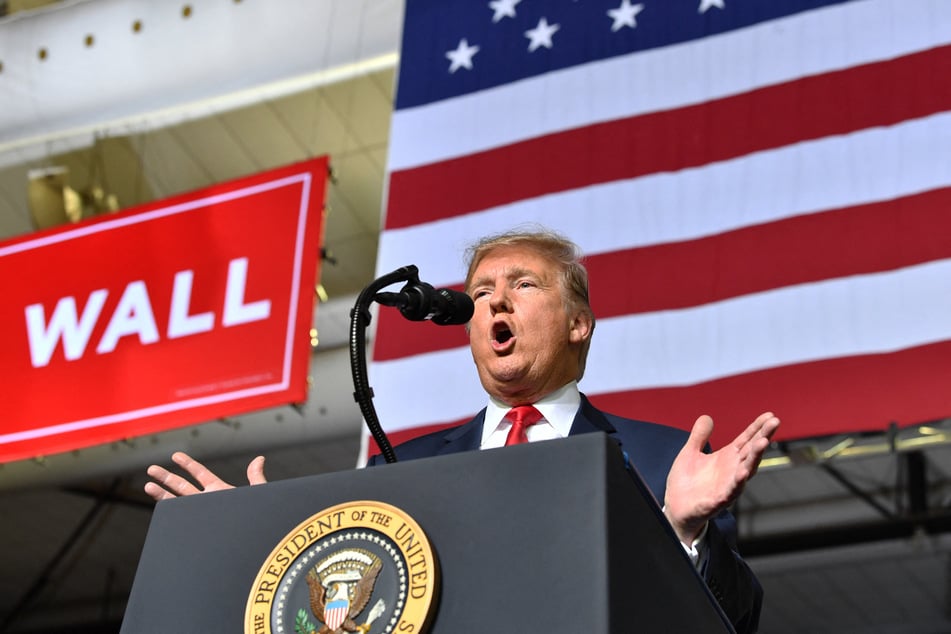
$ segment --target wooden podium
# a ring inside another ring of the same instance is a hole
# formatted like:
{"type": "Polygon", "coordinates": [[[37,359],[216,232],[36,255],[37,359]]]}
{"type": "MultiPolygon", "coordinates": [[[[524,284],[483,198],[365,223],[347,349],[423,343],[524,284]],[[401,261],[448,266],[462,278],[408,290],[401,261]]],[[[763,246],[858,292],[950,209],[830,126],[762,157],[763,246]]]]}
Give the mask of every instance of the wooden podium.
{"type": "MultiPolygon", "coordinates": [[[[372,468],[307,477],[161,502],[156,506],[121,629],[124,634],[170,633],[233,634],[244,631],[245,611],[255,578],[274,549],[298,524],[324,509],[355,500],[376,500],[396,507],[410,515],[428,537],[438,561],[441,586],[430,631],[436,633],[577,634],[581,632],[732,632],[732,627],[686,556],[646,486],[626,468],[619,447],[605,435],[592,433],[560,440],[404,462],[372,468]]],[[[370,634],[386,631],[383,623],[370,634]]]]}

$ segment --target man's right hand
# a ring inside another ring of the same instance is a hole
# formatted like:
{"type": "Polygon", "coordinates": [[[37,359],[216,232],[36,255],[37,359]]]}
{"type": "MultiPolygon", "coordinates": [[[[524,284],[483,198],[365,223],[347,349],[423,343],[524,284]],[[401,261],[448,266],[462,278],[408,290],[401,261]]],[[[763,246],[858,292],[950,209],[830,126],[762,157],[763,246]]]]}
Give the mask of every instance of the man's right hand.
{"type": "MultiPolygon", "coordinates": [[[[172,455],[172,460],[183,469],[196,481],[197,485],[185,478],[169,471],[161,466],[153,465],[147,469],[147,473],[155,481],[146,483],[144,490],[151,497],[157,501],[182,496],[234,488],[234,486],[224,481],[202,464],[183,452],[177,452],[172,455]]],[[[265,457],[259,455],[249,463],[247,470],[248,482],[252,485],[263,484],[267,482],[264,472],[265,457]]]]}

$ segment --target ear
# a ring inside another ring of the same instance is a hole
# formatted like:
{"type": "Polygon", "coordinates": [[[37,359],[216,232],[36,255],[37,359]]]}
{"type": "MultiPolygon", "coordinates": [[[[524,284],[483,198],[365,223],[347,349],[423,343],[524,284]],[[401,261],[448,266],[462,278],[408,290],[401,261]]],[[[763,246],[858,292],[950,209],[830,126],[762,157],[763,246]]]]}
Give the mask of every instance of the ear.
{"type": "Polygon", "coordinates": [[[590,338],[593,328],[593,319],[590,314],[584,311],[578,311],[572,319],[570,324],[569,337],[570,342],[576,344],[582,343],[590,338]]]}

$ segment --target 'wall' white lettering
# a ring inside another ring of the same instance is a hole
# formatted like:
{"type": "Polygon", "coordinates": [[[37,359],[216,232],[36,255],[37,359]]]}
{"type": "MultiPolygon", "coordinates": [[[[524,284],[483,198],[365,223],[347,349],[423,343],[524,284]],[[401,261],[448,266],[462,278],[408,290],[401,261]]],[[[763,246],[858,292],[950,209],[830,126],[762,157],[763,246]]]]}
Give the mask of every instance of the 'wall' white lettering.
{"type": "MultiPolygon", "coordinates": [[[[92,291],[82,311],[82,316],[78,316],[76,298],[72,296],[63,297],[57,303],[48,322],[43,304],[30,305],[24,308],[32,366],[38,368],[48,365],[59,342],[63,341],[64,357],[69,361],[80,359],[84,355],[109,293],[105,288],[92,291]]],[[[127,285],[96,348],[98,355],[113,352],[122,336],[137,336],[140,343],[146,345],[159,342],[160,336],[146,282],[137,279],[127,285]]],[[[271,300],[265,299],[245,304],[248,258],[237,258],[229,262],[221,324],[226,327],[264,320],[270,317],[271,300]]],[[[176,273],[172,292],[166,337],[172,339],[208,332],[214,329],[215,315],[214,311],[189,315],[195,271],[186,270],[176,273]]]]}

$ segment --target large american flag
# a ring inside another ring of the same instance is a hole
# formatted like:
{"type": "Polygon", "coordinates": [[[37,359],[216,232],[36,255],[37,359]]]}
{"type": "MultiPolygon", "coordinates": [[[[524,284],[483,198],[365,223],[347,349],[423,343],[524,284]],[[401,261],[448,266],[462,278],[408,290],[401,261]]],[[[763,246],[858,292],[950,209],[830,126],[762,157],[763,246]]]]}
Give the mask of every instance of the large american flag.
{"type": "MultiPolygon", "coordinates": [[[[378,260],[379,274],[413,263],[429,284],[462,288],[462,251],[473,239],[524,223],[541,223],[575,240],[587,254],[597,326],[582,388],[598,406],[618,414],[687,427],[703,412],[718,422],[713,445],[721,444],[767,408],[783,418],[783,439],[913,424],[951,415],[951,1],[930,0],[407,0],[395,114],[392,119],[387,207],[378,260]]],[[[468,418],[486,404],[462,329],[407,322],[394,309],[382,309],[379,318],[371,376],[379,418],[394,441],[468,418]]]]}

